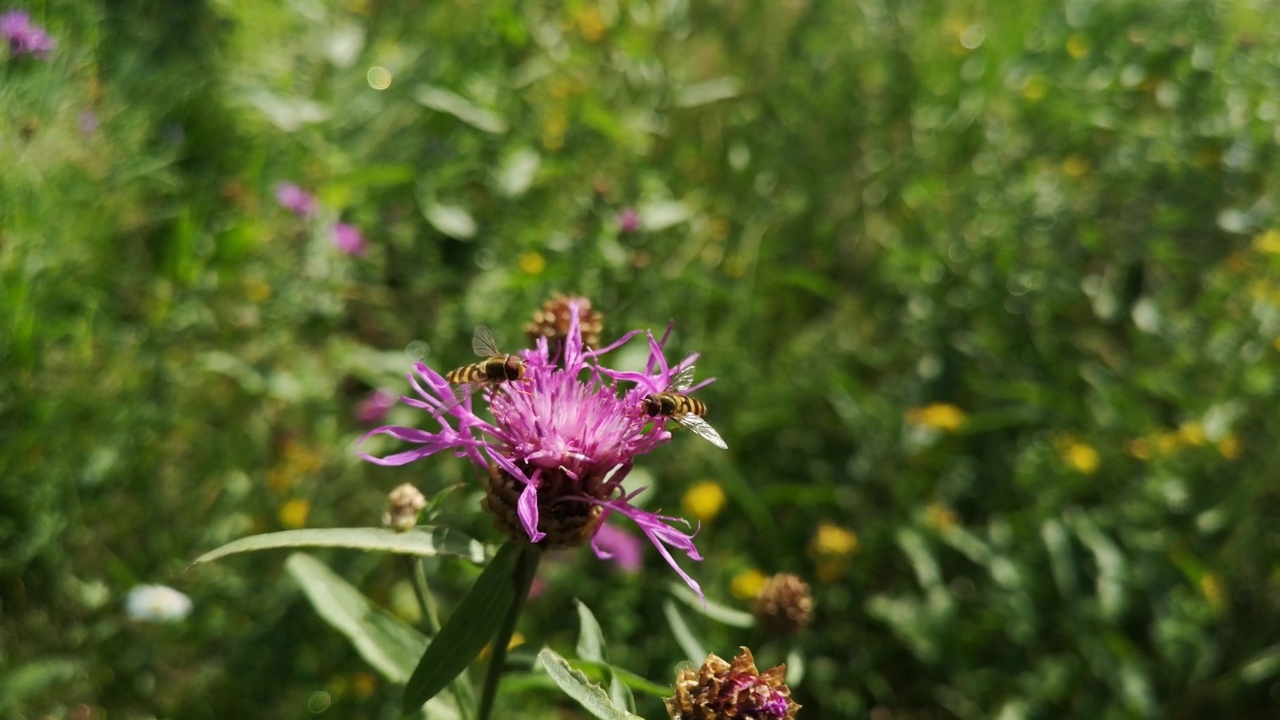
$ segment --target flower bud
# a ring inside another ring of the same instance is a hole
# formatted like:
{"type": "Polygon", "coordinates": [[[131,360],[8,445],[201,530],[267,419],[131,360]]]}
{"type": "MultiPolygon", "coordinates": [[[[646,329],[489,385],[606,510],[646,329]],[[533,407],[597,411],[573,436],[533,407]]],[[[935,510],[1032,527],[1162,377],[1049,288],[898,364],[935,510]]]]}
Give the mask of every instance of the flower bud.
{"type": "Polygon", "coordinates": [[[790,690],[784,682],[786,664],[777,666],[763,673],[758,672],[750,649],[743,647],[731,665],[714,654],[708,656],[700,669],[684,668],[679,671],[675,685],[675,696],[664,701],[671,720],[718,720],[722,718],[732,718],[736,720],[793,720],[801,707],[790,698],[790,690]]]}
{"type": "Polygon", "coordinates": [[[427,500],[421,492],[411,484],[405,483],[393,490],[388,497],[388,507],[383,519],[383,524],[399,532],[405,532],[411,529],[416,525],[420,511],[427,506],[427,500]]]}
{"type": "Polygon", "coordinates": [[[812,618],[813,602],[809,586],[798,576],[791,574],[777,574],[767,579],[756,597],[752,610],[758,626],[767,633],[784,636],[792,635],[807,626],[812,618]]]}

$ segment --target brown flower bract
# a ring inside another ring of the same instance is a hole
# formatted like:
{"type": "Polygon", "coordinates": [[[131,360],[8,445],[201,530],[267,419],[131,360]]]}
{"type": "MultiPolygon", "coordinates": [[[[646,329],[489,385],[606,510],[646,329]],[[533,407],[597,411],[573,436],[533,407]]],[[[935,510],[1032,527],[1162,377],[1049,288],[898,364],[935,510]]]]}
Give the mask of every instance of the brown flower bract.
{"type": "Polygon", "coordinates": [[[785,664],[779,665],[763,673],[759,673],[750,649],[743,647],[731,664],[711,653],[698,671],[688,668],[680,670],[675,683],[675,696],[664,701],[671,720],[714,720],[729,719],[752,720],[794,720],[801,706],[791,699],[790,690],[785,683],[785,664]]]}

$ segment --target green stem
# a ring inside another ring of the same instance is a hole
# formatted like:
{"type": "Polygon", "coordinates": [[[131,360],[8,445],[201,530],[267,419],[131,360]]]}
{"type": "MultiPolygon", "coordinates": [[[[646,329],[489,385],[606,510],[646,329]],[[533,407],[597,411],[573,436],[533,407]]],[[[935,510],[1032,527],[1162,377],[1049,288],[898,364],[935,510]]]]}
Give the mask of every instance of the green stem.
{"type": "Polygon", "coordinates": [[[492,712],[502,674],[504,669],[507,647],[512,637],[533,581],[540,558],[540,550],[535,546],[526,544],[522,547],[513,578],[516,588],[515,598],[505,617],[491,646],[491,652],[476,720],[489,720],[492,712]]]}
{"type": "Polygon", "coordinates": [[[437,608],[433,596],[429,590],[421,559],[413,556],[405,556],[410,566],[410,572],[415,593],[429,632],[433,636],[439,633],[441,627],[437,608]]]}

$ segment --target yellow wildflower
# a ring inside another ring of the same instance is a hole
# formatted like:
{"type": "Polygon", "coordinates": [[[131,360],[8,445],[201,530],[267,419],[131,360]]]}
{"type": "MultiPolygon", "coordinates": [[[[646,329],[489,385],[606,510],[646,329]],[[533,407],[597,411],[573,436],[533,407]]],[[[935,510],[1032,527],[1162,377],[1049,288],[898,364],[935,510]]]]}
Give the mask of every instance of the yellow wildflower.
{"type": "Polygon", "coordinates": [[[1225,603],[1225,590],[1221,580],[1215,573],[1206,573],[1199,579],[1199,588],[1202,594],[1212,607],[1216,610],[1220,610],[1225,603]]]}
{"type": "Polygon", "coordinates": [[[754,599],[763,587],[767,578],[765,574],[759,570],[753,568],[741,572],[732,579],[730,588],[733,595],[738,598],[744,600],[754,599]]]}
{"type": "Polygon", "coordinates": [[[1255,249],[1261,252],[1272,254],[1280,254],[1280,230],[1274,229],[1270,229],[1254,238],[1253,244],[1255,249]]]}
{"type": "Polygon", "coordinates": [[[283,526],[290,529],[296,529],[304,527],[309,516],[310,506],[308,501],[301,499],[293,499],[285,503],[280,509],[278,515],[278,519],[283,526]]]}
{"type": "Polygon", "coordinates": [[[1241,452],[1241,443],[1238,437],[1232,434],[1227,435],[1217,442],[1217,449],[1224,458],[1231,460],[1238,458],[1241,452]]]}
{"type": "Polygon", "coordinates": [[[1028,79],[1024,84],[1022,88],[1022,94],[1025,99],[1034,102],[1043,99],[1047,93],[1048,88],[1048,84],[1046,80],[1043,76],[1036,75],[1028,79]]]}
{"type": "Polygon", "coordinates": [[[1203,428],[1199,423],[1193,421],[1184,423],[1178,428],[1178,438],[1187,446],[1200,446],[1204,445],[1206,441],[1203,428]]]}
{"type": "Polygon", "coordinates": [[[1074,59],[1081,59],[1088,55],[1090,48],[1086,37],[1082,34],[1077,33],[1072,35],[1068,40],[1066,44],[1066,49],[1069,55],[1074,59]]]}
{"type": "Polygon", "coordinates": [[[957,524],[957,517],[954,511],[941,502],[934,502],[929,505],[926,510],[926,521],[928,525],[940,531],[946,531],[957,524]]]}
{"type": "Polygon", "coordinates": [[[809,544],[809,551],[812,556],[819,557],[848,557],[858,550],[859,543],[857,535],[849,529],[826,522],[822,522],[818,527],[809,544]]]}
{"type": "Polygon", "coordinates": [[[1068,177],[1078,178],[1086,174],[1090,166],[1088,160],[1079,154],[1073,154],[1065,158],[1062,164],[1062,170],[1068,177]]]}
{"type": "Polygon", "coordinates": [[[905,415],[907,422],[912,425],[946,431],[956,431],[966,423],[967,418],[963,410],[954,405],[947,403],[934,403],[924,407],[908,409],[905,415]]]}
{"type": "MultiPolygon", "coordinates": [[[[507,646],[508,651],[524,644],[526,639],[521,632],[514,632],[507,646]]],[[[480,652],[478,656],[480,660],[487,660],[492,652],[492,640],[480,652]]]]}
{"type": "Polygon", "coordinates": [[[545,270],[546,264],[545,258],[539,253],[535,251],[530,251],[521,254],[518,261],[521,271],[529,275],[539,275],[545,270]]]}
{"type": "Polygon", "coordinates": [[[590,6],[578,13],[577,24],[584,39],[591,43],[598,42],[603,36],[606,28],[598,8],[590,6]]]}
{"type": "Polygon", "coordinates": [[[682,505],[686,512],[692,515],[702,522],[708,522],[715,518],[723,508],[726,498],[724,491],[719,484],[712,480],[705,480],[690,487],[685,493],[682,499],[682,505]]]}
{"type": "Polygon", "coordinates": [[[1100,454],[1090,445],[1073,439],[1069,439],[1060,443],[1058,449],[1060,455],[1067,464],[1078,472],[1089,475],[1097,471],[1100,464],[1100,454]]]}
{"type": "Polygon", "coordinates": [[[1158,434],[1155,438],[1155,446],[1156,454],[1163,455],[1170,455],[1180,450],[1183,446],[1183,438],[1176,432],[1164,432],[1158,434]]]}

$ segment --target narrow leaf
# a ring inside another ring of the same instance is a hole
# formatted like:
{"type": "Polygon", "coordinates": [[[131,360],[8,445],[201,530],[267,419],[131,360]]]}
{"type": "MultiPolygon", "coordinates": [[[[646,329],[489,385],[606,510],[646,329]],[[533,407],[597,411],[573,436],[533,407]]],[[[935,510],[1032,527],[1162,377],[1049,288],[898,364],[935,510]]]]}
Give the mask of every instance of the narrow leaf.
{"type": "Polygon", "coordinates": [[[686,585],[673,583],[669,586],[674,596],[695,611],[711,619],[726,625],[743,628],[748,628],[754,625],[755,619],[750,613],[732,608],[710,600],[704,600],[691,591],[686,585]]]}
{"type": "Polygon", "coordinates": [[[617,707],[609,698],[608,694],[598,685],[591,684],[583,673],[572,668],[565,659],[550,649],[544,648],[538,655],[539,660],[550,676],[563,691],[577,702],[593,716],[602,720],[644,720],[638,716],[617,707]]]}
{"type": "Polygon", "coordinates": [[[461,207],[431,202],[423,206],[424,216],[433,227],[444,235],[461,240],[474,237],[478,229],[476,221],[466,209],[461,207]]]}
{"type": "Polygon", "coordinates": [[[677,94],[675,104],[679,107],[694,107],[708,104],[737,97],[741,93],[742,83],[737,77],[727,76],[687,86],[681,89],[677,94]]]}
{"type": "Polygon", "coordinates": [[[604,649],[605,644],[602,631],[596,619],[588,607],[580,601],[575,601],[578,611],[580,623],[580,631],[576,651],[578,656],[582,659],[604,663],[606,659],[604,649]]]}
{"type": "Polygon", "coordinates": [[[521,546],[513,543],[503,545],[424,653],[408,682],[403,701],[403,709],[406,714],[413,712],[433,697],[463,671],[493,637],[506,612],[515,600],[516,588],[515,568],[522,553],[521,546]]]}
{"type": "Polygon", "coordinates": [[[577,666],[590,678],[606,679],[610,672],[631,690],[642,692],[657,697],[668,697],[672,695],[672,690],[670,686],[660,685],[624,669],[601,662],[595,662],[583,659],[577,659],[577,666]]]}
{"type": "Polygon", "coordinates": [[[421,634],[391,614],[372,605],[366,597],[317,559],[304,553],[293,553],[284,565],[299,584],[318,614],[330,625],[347,637],[360,655],[380,673],[392,682],[401,683],[409,678],[415,661],[427,647],[427,641],[421,634]]]}
{"type": "Polygon", "coordinates": [[[707,656],[705,649],[699,640],[695,637],[676,606],[669,599],[664,601],[663,610],[674,636],[689,660],[699,666],[707,656]]]}
{"type": "Polygon", "coordinates": [[[419,103],[431,109],[450,114],[463,122],[486,132],[494,134],[504,133],[507,128],[505,121],[497,114],[479,107],[463,97],[444,88],[428,85],[422,85],[416,91],[415,98],[419,103]]]}
{"type": "Polygon", "coordinates": [[[424,556],[450,555],[466,558],[477,564],[484,562],[486,550],[483,544],[455,530],[444,528],[423,526],[402,534],[387,528],[336,528],[292,530],[252,536],[240,539],[204,554],[193,562],[192,566],[238,553],[283,548],[312,547],[336,547],[424,556]]]}
{"type": "Polygon", "coordinates": [[[786,660],[786,674],[785,681],[788,686],[794,687],[799,685],[803,679],[805,671],[804,657],[802,651],[797,648],[793,648],[788,654],[786,660]]]}

